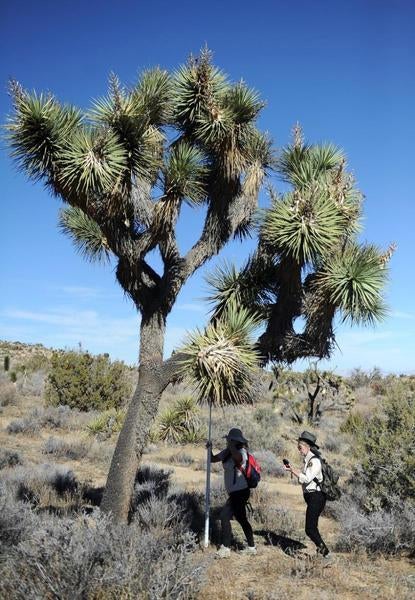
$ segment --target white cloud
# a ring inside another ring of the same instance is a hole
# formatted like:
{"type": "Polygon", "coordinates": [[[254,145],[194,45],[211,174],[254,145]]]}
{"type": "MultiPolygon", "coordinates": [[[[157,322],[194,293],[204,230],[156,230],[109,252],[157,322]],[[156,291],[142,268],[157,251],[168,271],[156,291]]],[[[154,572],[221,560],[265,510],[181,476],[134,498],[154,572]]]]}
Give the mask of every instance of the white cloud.
{"type": "Polygon", "coordinates": [[[415,314],[401,311],[392,311],[390,314],[390,316],[395,318],[407,320],[415,320],[415,314]]]}
{"type": "Polygon", "coordinates": [[[102,291],[96,288],[80,286],[63,286],[59,289],[66,295],[70,295],[80,299],[88,299],[95,298],[102,295],[102,291]]]}
{"type": "Polygon", "coordinates": [[[198,312],[202,312],[206,313],[207,311],[206,307],[200,304],[192,303],[182,303],[184,304],[179,304],[175,306],[175,309],[180,310],[191,311],[198,312]]]}
{"type": "MultiPolygon", "coordinates": [[[[139,343],[139,330],[140,320],[139,316],[113,317],[90,310],[78,310],[67,307],[60,307],[38,312],[33,310],[11,309],[5,310],[0,313],[1,337],[13,341],[20,341],[30,343],[41,343],[48,347],[61,348],[74,348],[81,342],[82,347],[94,353],[101,353],[108,352],[112,358],[122,359],[129,363],[136,363],[138,359],[139,343]]],[[[165,357],[170,356],[172,351],[182,344],[186,336],[187,330],[182,327],[171,326],[167,328],[165,342],[165,357]]]]}

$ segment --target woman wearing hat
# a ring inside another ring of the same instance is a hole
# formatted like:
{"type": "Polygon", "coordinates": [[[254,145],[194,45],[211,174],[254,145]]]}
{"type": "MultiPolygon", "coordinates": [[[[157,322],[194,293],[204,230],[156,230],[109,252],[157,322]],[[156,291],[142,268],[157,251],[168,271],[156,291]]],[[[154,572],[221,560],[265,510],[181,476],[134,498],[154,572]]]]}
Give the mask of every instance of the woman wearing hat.
{"type": "Polygon", "coordinates": [[[302,485],[304,498],[307,505],[305,527],[305,534],[313,541],[317,548],[317,553],[324,557],[328,557],[329,551],[320,534],[318,527],[318,519],[324,508],[326,502],[326,498],[319,485],[323,479],[319,448],[316,443],[316,435],[304,430],[298,439],[298,449],[304,461],[304,465],[302,470],[297,469],[288,464],[285,465],[285,469],[291,472],[298,480],[302,485]]]}
{"type": "Polygon", "coordinates": [[[232,532],[231,525],[231,519],[234,517],[242,527],[249,547],[242,551],[242,553],[256,555],[256,550],[252,528],[247,518],[246,506],[250,495],[250,490],[245,476],[242,471],[246,466],[248,458],[247,451],[247,446],[248,442],[244,437],[240,429],[232,428],[225,437],[227,441],[227,447],[216,455],[211,452],[211,462],[222,462],[224,473],[224,483],[229,496],[227,501],[221,512],[222,544],[217,553],[218,557],[222,558],[226,558],[230,556],[230,549],[232,532]]]}

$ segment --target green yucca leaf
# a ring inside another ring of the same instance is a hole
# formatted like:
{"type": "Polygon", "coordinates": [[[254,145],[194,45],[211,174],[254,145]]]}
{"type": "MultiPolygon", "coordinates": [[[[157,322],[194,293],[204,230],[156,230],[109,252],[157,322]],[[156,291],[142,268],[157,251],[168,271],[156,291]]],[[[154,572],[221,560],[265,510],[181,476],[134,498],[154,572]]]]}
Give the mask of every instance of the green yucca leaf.
{"type": "Polygon", "coordinates": [[[200,203],[205,199],[206,195],[205,183],[207,172],[207,168],[204,162],[205,158],[201,151],[183,140],[172,147],[164,173],[164,186],[166,196],[171,197],[188,200],[192,203],[200,203]]]}
{"type": "Polygon", "coordinates": [[[148,124],[155,126],[160,126],[166,124],[171,119],[171,107],[172,81],[168,72],[157,68],[143,71],[139,82],[133,92],[132,96],[134,103],[138,103],[141,110],[148,120],[148,124]]]}
{"type": "Polygon", "coordinates": [[[81,122],[80,112],[71,106],[62,106],[51,96],[32,94],[22,92],[15,104],[15,113],[10,119],[7,126],[8,132],[8,139],[12,156],[16,161],[19,167],[30,177],[37,180],[42,178],[51,179],[54,173],[62,150],[66,145],[67,141],[80,126],[81,122]]]}
{"type": "Polygon", "coordinates": [[[205,299],[213,305],[212,318],[216,318],[221,316],[226,308],[234,303],[241,308],[248,308],[252,315],[259,315],[263,313],[264,307],[269,300],[268,276],[272,276],[268,265],[263,260],[260,267],[258,260],[250,260],[244,268],[238,271],[235,266],[226,262],[218,266],[205,278],[210,289],[210,295],[205,299]]]}
{"type": "Polygon", "coordinates": [[[183,424],[181,415],[177,412],[175,408],[167,409],[160,415],[158,431],[159,438],[164,441],[171,441],[175,443],[180,442],[185,431],[183,424]]]}
{"type": "Polygon", "coordinates": [[[319,285],[329,296],[332,303],[341,310],[345,320],[357,323],[371,323],[382,320],[387,313],[383,302],[382,295],[388,276],[388,270],[383,260],[381,252],[373,245],[364,246],[352,245],[343,252],[331,257],[318,277],[319,285]]]}
{"type": "Polygon", "coordinates": [[[273,141],[267,133],[263,133],[254,127],[245,127],[243,136],[241,138],[241,146],[243,155],[245,156],[249,164],[258,164],[265,172],[276,167],[276,157],[273,148],[273,141]]]}
{"type": "Polygon", "coordinates": [[[313,165],[314,170],[317,176],[331,170],[338,168],[344,160],[344,155],[342,151],[332,144],[317,144],[309,147],[309,158],[313,165]]]}
{"type": "Polygon", "coordinates": [[[243,83],[239,83],[231,88],[225,95],[223,99],[223,105],[232,115],[234,123],[239,124],[244,124],[252,122],[257,116],[260,111],[265,105],[265,103],[261,101],[259,95],[256,91],[249,88],[243,83]]]}
{"type": "Polygon", "coordinates": [[[345,219],[341,212],[331,198],[322,189],[316,188],[312,190],[304,191],[302,195],[295,193],[288,193],[282,198],[276,198],[271,208],[265,212],[261,235],[269,247],[277,254],[294,258],[297,262],[303,265],[308,262],[315,261],[332,250],[341,239],[344,231],[345,219]]]}
{"type": "Polygon", "coordinates": [[[210,401],[216,405],[221,405],[246,403],[251,401],[252,375],[259,359],[257,353],[254,349],[251,337],[252,332],[257,323],[256,319],[245,309],[239,316],[236,308],[227,308],[221,318],[212,323],[203,331],[197,331],[189,335],[187,342],[181,351],[184,357],[181,362],[180,370],[184,377],[194,385],[198,401],[210,401]]]}
{"type": "Polygon", "coordinates": [[[164,136],[152,122],[153,120],[157,126],[159,120],[164,120],[163,109],[163,102],[167,113],[169,110],[163,99],[165,92],[163,85],[167,86],[168,82],[165,77],[164,72],[156,70],[156,72],[146,72],[135,90],[130,93],[123,90],[113,79],[109,95],[105,98],[97,100],[89,114],[92,121],[98,124],[108,126],[115,134],[120,144],[124,147],[127,157],[128,168],[132,175],[148,181],[154,182],[162,163],[164,136]],[[155,94],[157,82],[161,86],[158,106],[155,98],[150,95],[155,94]]]}
{"type": "Polygon", "coordinates": [[[278,169],[284,180],[296,187],[301,189],[319,181],[334,169],[338,168],[344,159],[342,152],[334,146],[330,144],[309,146],[304,144],[299,146],[295,145],[284,148],[278,161],[278,169]]]}
{"type": "Polygon", "coordinates": [[[226,108],[215,108],[207,112],[202,112],[196,120],[195,134],[197,139],[207,146],[217,146],[224,142],[227,138],[229,141],[234,129],[234,124],[232,112],[226,108]]]}
{"type": "Polygon", "coordinates": [[[191,59],[188,64],[182,67],[174,74],[173,81],[173,90],[172,101],[175,121],[181,127],[185,128],[193,127],[197,119],[201,116],[203,112],[210,110],[213,106],[217,106],[222,96],[229,88],[225,75],[218,69],[212,65],[210,52],[203,51],[198,59],[191,59]]]}
{"type": "Polygon", "coordinates": [[[61,156],[61,167],[60,178],[65,185],[78,192],[87,195],[91,193],[98,194],[111,191],[118,186],[120,181],[125,175],[127,158],[125,149],[119,142],[115,134],[107,130],[93,130],[83,129],[73,136],[61,156]]]}
{"type": "Polygon", "coordinates": [[[105,262],[109,260],[110,253],[106,238],[98,224],[84,213],[80,208],[74,207],[69,207],[61,210],[59,218],[59,226],[62,232],[70,237],[78,251],[88,260],[92,262],[105,262]]]}

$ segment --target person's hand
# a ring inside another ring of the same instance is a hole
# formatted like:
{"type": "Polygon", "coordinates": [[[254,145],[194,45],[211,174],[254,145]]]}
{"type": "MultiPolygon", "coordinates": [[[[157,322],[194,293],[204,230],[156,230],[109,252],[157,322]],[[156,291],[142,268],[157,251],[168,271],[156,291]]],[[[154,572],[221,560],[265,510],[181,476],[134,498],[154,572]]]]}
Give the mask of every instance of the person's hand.
{"type": "Polygon", "coordinates": [[[206,441],[206,444],[205,445],[206,449],[212,449],[212,442],[210,441],[206,441]]]}

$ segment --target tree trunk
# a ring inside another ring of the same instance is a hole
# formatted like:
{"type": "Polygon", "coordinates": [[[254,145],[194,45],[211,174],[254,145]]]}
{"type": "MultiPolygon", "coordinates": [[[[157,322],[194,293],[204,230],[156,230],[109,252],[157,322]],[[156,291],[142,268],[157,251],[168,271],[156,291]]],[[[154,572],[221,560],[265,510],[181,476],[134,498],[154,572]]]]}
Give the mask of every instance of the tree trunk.
{"type": "Polygon", "coordinates": [[[127,522],[130,508],[135,478],[148,437],[151,426],[157,413],[161,394],[168,382],[162,375],[163,352],[165,329],[165,316],[159,313],[154,313],[149,316],[143,315],[140,330],[140,345],[138,379],[138,383],[128,409],[123,427],[120,433],[112,460],[100,509],[107,513],[111,513],[115,520],[122,522],[127,522]]]}

